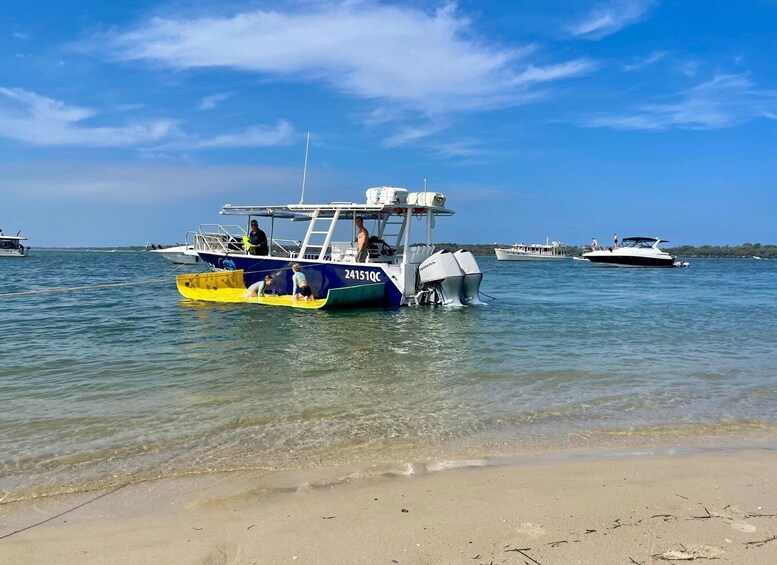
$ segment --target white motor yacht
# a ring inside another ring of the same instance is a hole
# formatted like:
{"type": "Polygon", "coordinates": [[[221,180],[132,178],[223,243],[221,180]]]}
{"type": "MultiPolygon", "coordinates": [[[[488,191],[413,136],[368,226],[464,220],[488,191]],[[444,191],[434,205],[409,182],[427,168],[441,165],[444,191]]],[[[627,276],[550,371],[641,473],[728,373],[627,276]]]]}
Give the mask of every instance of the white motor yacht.
{"type": "Polygon", "coordinates": [[[30,247],[25,246],[22,242],[27,240],[27,238],[19,235],[19,231],[15,236],[4,235],[0,230],[0,258],[19,258],[28,257],[30,247]]]}
{"type": "Polygon", "coordinates": [[[545,261],[562,260],[568,258],[564,251],[564,244],[560,242],[554,241],[550,243],[525,245],[521,243],[516,243],[511,247],[495,248],[495,252],[497,260],[502,261],[545,261]]]}
{"type": "Polygon", "coordinates": [[[584,254],[584,258],[599,266],[628,267],[662,267],[667,268],[688,266],[688,262],[678,262],[675,257],[660,249],[657,245],[667,241],[654,237],[625,237],[619,246],[615,247],[600,248],[584,254]]]}

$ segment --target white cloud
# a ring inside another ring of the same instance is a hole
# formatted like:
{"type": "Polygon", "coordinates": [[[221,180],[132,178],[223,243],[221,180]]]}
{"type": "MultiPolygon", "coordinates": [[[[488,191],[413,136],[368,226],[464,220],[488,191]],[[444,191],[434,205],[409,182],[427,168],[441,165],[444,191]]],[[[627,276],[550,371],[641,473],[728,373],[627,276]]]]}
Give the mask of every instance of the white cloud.
{"type": "Polygon", "coordinates": [[[686,76],[690,78],[694,78],[697,74],[699,70],[699,63],[696,61],[690,61],[680,64],[679,71],[686,76]]]}
{"type": "MultiPolygon", "coordinates": [[[[247,127],[240,132],[203,137],[186,134],[180,130],[176,121],[168,119],[136,122],[119,127],[93,126],[83,124],[88,120],[95,118],[102,113],[92,109],[71,105],[21,89],[0,87],[0,136],[19,141],[44,146],[127,147],[152,148],[156,150],[174,151],[196,149],[246,147],[262,147],[291,144],[295,134],[292,124],[280,119],[275,126],[256,125],[247,127]]],[[[116,106],[116,111],[127,111],[143,107],[136,105],[116,106]]]]}
{"type": "Polygon", "coordinates": [[[629,72],[639,70],[655,63],[664,58],[669,53],[665,51],[655,51],[646,57],[637,59],[631,64],[624,65],[624,71],[629,72]]]}
{"type": "Polygon", "coordinates": [[[186,136],[172,142],[154,147],[153,150],[188,150],[214,148],[261,147],[288,145],[294,142],[296,135],[293,126],[285,120],[280,120],[275,126],[251,126],[237,133],[223,134],[208,138],[200,138],[192,136],[186,136]]]}
{"type": "Polygon", "coordinates": [[[383,141],[383,145],[390,148],[404,145],[432,135],[444,129],[446,125],[439,121],[433,121],[422,125],[406,126],[401,127],[398,132],[390,136],[383,141]]]}
{"type": "Polygon", "coordinates": [[[664,130],[672,128],[707,130],[720,129],[733,126],[752,119],[763,118],[772,119],[777,111],[777,91],[757,89],[746,74],[738,75],[719,75],[708,81],[675,96],[676,101],[668,103],[643,105],[633,113],[599,117],[590,120],[585,124],[591,127],[606,127],[625,130],[664,130]]]}
{"type": "Polygon", "coordinates": [[[161,120],[133,123],[120,127],[93,126],[83,125],[84,121],[95,117],[100,112],[90,109],[71,105],[17,88],[0,88],[0,136],[37,145],[71,145],[95,147],[119,147],[134,146],[150,142],[156,142],[175,133],[176,125],[173,120],[161,120]]]}
{"type": "Polygon", "coordinates": [[[30,39],[30,35],[20,32],[13,32],[12,35],[15,38],[24,41],[26,41],[30,39]]]}
{"type": "Polygon", "coordinates": [[[202,110],[206,110],[214,108],[217,104],[227,99],[232,96],[233,92],[227,92],[223,93],[220,93],[205,97],[200,100],[198,108],[202,110]]]}
{"type": "Polygon", "coordinates": [[[156,18],[135,29],[100,39],[107,42],[114,56],[123,60],[147,60],[173,69],[225,68],[258,73],[278,79],[325,84],[348,95],[429,115],[455,111],[502,107],[523,103],[527,100],[527,89],[537,84],[581,75],[593,67],[585,59],[547,64],[527,60],[536,50],[533,45],[518,49],[498,46],[476,38],[469,20],[459,15],[451,3],[431,14],[405,6],[390,6],[369,2],[342,2],[328,5],[304,4],[304,10],[242,12],[230,17],[156,18]]]}
{"type": "Polygon", "coordinates": [[[599,4],[581,21],[569,27],[571,35],[597,40],[615,33],[624,27],[638,22],[645,18],[649,9],[655,4],[657,0],[613,0],[609,2],[599,4]]]}
{"type": "Polygon", "coordinates": [[[455,141],[440,143],[433,146],[434,153],[440,157],[445,158],[462,158],[471,160],[474,158],[482,156],[485,152],[480,146],[480,141],[475,139],[465,139],[455,141]]]}

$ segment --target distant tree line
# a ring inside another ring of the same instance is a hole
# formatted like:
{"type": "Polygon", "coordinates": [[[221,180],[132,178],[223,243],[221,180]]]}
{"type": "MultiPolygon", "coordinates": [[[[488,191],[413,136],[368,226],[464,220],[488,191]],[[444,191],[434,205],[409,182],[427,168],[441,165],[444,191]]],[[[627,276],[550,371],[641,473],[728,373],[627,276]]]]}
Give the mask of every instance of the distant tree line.
{"type": "Polygon", "coordinates": [[[700,257],[729,258],[756,257],[772,259],[777,258],[777,245],[756,243],[744,243],[737,246],[720,246],[704,245],[697,247],[688,245],[669,248],[665,250],[674,255],[680,257],[700,257]]]}
{"type": "MultiPolygon", "coordinates": [[[[703,245],[698,247],[689,245],[661,248],[675,256],[687,258],[749,258],[755,256],[767,259],[777,259],[777,245],[756,243],[744,243],[737,246],[723,246],[703,245]]],[[[508,244],[468,244],[442,243],[436,245],[437,249],[445,249],[451,251],[462,249],[469,251],[478,256],[485,256],[494,255],[494,247],[508,247],[508,244]]],[[[580,256],[591,248],[574,246],[564,246],[565,254],[572,256],[580,256]]]]}
{"type": "MultiPolygon", "coordinates": [[[[777,259],[777,244],[744,243],[737,246],[722,246],[704,245],[696,247],[689,245],[661,248],[675,256],[685,258],[744,258],[759,257],[765,259],[777,259]]],[[[512,246],[507,244],[470,244],[442,243],[435,246],[438,250],[443,249],[454,251],[461,249],[467,250],[478,256],[493,256],[495,247],[507,247],[512,246]]],[[[565,253],[570,256],[580,256],[591,248],[576,246],[564,246],[565,253]]],[[[144,250],[146,246],[127,246],[123,247],[92,247],[91,250],[101,250],[112,249],[138,251],[144,250]]],[[[75,250],[87,248],[71,248],[75,250]]]]}

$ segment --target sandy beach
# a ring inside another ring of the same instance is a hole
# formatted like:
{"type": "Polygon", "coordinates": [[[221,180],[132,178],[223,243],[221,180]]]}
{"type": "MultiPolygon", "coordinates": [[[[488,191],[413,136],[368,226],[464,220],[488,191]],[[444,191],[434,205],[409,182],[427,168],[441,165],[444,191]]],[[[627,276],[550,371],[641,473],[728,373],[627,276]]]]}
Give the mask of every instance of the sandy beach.
{"type": "Polygon", "coordinates": [[[32,564],[145,563],[249,564],[254,563],[370,563],[401,564],[442,563],[527,563],[531,565],[555,563],[630,564],[711,560],[744,564],[774,564],[777,560],[777,454],[769,448],[667,456],[602,454],[556,460],[540,458],[518,464],[481,466],[477,460],[449,470],[442,465],[416,467],[410,474],[368,478],[344,478],[335,468],[312,483],[302,474],[235,473],[139,483],[107,491],[5,505],[0,508],[0,553],[3,562],[32,564]]]}

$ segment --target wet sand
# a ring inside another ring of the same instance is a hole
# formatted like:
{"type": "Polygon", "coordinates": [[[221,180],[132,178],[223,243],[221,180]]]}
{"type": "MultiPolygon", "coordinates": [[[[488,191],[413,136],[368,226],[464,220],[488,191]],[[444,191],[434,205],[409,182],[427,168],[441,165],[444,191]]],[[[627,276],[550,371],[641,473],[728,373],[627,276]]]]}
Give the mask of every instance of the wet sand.
{"type": "Polygon", "coordinates": [[[0,506],[0,562],[27,564],[149,563],[242,564],[261,563],[412,564],[441,563],[546,565],[555,563],[644,564],[718,559],[732,564],[777,564],[777,453],[772,448],[669,456],[614,456],[606,454],[558,460],[539,459],[520,464],[428,471],[405,476],[339,480],[337,470],[313,484],[300,474],[233,473],[215,476],[182,478],[129,485],[112,490],[0,506]]]}

